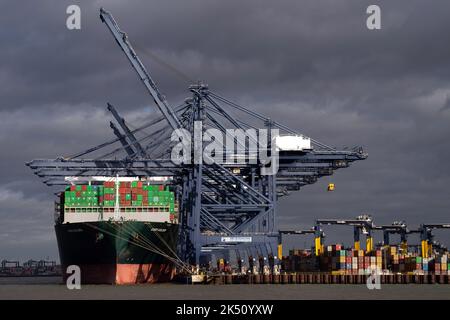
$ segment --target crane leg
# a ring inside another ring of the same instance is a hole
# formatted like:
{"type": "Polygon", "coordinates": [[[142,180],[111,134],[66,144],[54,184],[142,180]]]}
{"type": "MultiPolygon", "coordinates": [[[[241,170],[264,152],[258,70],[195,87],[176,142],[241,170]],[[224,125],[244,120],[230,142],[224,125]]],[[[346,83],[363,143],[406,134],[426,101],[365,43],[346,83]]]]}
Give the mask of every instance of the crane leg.
{"type": "Polygon", "coordinates": [[[282,243],[278,244],[277,251],[278,259],[280,259],[281,260],[283,256],[282,254],[283,248],[282,244],[280,244],[282,243]]]}
{"type": "Polygon", "coordinates": [[[401,248],[405,254],[406,252],[407,254],[408,246],[408,245],[406,241],[402,241],[401,244],[401,248]]]}
{"type": "Polygon", "coordinates": [[[423,240],[421,241],[422,257],[424,258],[428,258],[428,244],[427,240],[423,240]]]}
{"type": "Polygon", "coordinates": [[[373,238],[371,237],[367,237],[366,242],[366,252],[371,252],[373,249],[373,238]]]}
{"type": "Polygon", "coordinates": [[[322,248],[321,239],[320,237],[316,237],[315,240],[315,255],[318,256],[322,253],[322,248]]]}

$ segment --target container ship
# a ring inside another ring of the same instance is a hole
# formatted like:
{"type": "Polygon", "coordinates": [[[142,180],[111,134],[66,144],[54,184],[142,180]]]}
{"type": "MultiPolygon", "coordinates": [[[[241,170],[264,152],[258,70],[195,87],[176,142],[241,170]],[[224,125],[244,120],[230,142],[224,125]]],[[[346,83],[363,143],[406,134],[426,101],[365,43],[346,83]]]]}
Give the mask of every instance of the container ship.
{"type": "Polygon", "coordinates": [[[129,284],[162,282],[169,281],[175,276],[176,250],[178,231],[178,210],[174,193],[169,186],[151,184],[143,181],[122,181],[130,178],[116,178],[115,181],[92,182],[68,186],[60,196],[60,202],[56,204],[55,228],[64,281],[71,275],[64,272],[71,265],[79,266],[81,273],[81,284],[129,284]]]}

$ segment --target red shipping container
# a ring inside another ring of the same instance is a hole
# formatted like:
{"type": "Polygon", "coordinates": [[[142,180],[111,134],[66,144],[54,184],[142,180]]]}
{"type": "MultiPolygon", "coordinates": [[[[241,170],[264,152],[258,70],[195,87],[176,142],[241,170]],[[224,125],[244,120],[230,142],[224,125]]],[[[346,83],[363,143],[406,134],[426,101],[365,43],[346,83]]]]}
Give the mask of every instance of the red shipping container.
{"type": "Polygon", "coordinates": [[[140,188],[142,188],[142,181],[138,181],[137,183],[137,187],[140,188]]]}
{"type": "Polygon", "coordinates": [[[86,185],[82,185],[82,187],[81,185],[82,191],[86,191],[87,190],[87,186],[86,185]]]}
{"type": "Polygon", "coordinates": [[[113,181],[107,181],[109,182],[105,182],[104,185],[105,187],[110,188],[115,188],[115,182],[113,181]]]}
{"type": "Polygon", "coordinates": [[[104,197],[105,200],[110,200],[108,201],[114,200],[115,196],[114,194],[105,194],[104,197]]]}
{"type": "Polygon", "coordinates": [[[74,185],[70,186],[70,191],[76,191],[76,187],[77,186],[74,185]]]}
{"type": "Polygon", "coordinates": [[[76,197],[81,197],[81,191],[76,191],[76,197]]]}
{"type": "Polygon", "coordinates": [[[164,185],[160,185],[158,186],[159,190],[159,191],[163,191],[164,189],[164,185]]]}

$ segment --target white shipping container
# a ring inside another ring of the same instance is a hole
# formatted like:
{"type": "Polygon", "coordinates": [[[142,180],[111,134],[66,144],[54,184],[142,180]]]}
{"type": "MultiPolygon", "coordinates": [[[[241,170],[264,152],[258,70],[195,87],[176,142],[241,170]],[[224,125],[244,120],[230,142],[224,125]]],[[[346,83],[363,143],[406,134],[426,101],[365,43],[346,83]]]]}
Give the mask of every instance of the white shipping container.
{"type": "Polygon", "coordinates": [[[279,151],[297,151],[310,150],[312,149],[311,145],[311,141],[310,138],[305,137],[296,135],[287,135],[283,136],[277,136],[274,138],[275,142],[276,148],[279,151]]]}

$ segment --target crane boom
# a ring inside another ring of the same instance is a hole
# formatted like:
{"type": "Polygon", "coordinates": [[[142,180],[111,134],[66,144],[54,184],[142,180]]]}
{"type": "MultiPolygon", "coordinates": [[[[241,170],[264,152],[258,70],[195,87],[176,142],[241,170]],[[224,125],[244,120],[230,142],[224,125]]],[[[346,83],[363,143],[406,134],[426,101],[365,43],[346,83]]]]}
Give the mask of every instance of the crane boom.
{"type": "Polygon", "coordinates": [[[106,25],[111,32],[116,41],[125,54],[141,80],[153,98],[156,104],[174,131],[182,127],[181,123],[172,109],[168,104],[165,98],[159,91],[155,83],[149,74],[130,43],[125,32],[121,31],[118,25],[114,19],[111,13],[110,13],[102,8],[100,10],[100,18],[106,25]]]}
{"type": "Polygon", "coordinates": [[[371,231],[374,227],[371,217],[367,215],[358,216],[356,219],[316,219],[316,226],[325,225],[346,225],[354,227],[354,249],[359,251],[360,247],[360,232],[362,231],[366,236],[366,251],[369,252],[373,250],[373,239],[371,231]]]}

